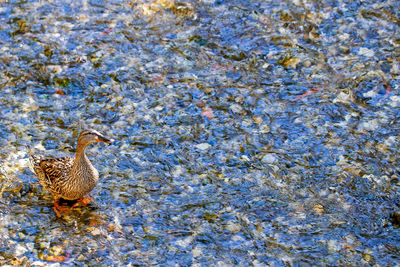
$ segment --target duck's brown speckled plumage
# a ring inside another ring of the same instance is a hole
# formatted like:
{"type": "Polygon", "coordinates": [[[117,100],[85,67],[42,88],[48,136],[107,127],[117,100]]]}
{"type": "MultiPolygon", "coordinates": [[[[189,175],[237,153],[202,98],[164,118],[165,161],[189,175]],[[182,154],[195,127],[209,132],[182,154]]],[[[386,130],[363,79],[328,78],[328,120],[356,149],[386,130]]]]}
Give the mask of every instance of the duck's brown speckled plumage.
{"type": "Polygon", "coordinates": [[[105,137],[96,131],[92,130],[82,132],[78,138],[76,154],[75,158],[69,157],[46,159],[36,156],[32,156],[30,160],[30,166],[32,171],[36,174],[41,185],[46,189],[52,193],[56,201],[60,198],[68,200],[76,200],[82,198],[91,192],[97,183],[99,177],[98,172],[91,164],[85,153],[85,149],[88,144],[95,142],[101,142],[110,143],[113,141],[105,137]]]}

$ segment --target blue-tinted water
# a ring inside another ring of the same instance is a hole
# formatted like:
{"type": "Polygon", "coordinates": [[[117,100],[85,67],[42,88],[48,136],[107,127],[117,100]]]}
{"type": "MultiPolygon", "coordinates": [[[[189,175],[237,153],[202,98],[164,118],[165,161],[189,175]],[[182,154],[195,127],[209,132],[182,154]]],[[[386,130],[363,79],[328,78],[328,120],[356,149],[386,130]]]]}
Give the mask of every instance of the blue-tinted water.
{"type": "Polygon", "coordinates": [[[322,2],[316,1],[159,1],[94,1],[10,2],[0,5],[0,165],[0,263],[41,265],[59,261],[72,266],[81,265],[252,265],[392,265],[399,262],[399,177],[398,149],[400,99],[399,93],[399,4],[395,1],[322,2]],[[92,196],[96,199],[89,207],[76,209],[58,219],[52,208],[53,200],[27,168],[28,152],[55,156],[73,154],[79,131],[92,127],[117,141],[111,145],[93,144],[86,152],[102,176],[92,196]]]}

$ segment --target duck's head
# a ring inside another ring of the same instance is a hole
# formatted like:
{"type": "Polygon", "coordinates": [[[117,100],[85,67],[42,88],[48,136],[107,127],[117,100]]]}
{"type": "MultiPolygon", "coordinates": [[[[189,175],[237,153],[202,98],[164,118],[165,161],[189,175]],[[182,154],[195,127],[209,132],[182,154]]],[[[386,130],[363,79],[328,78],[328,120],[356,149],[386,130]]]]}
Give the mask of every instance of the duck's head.
{"type": "Polygon", "coordinates": [[[81,132],[81,133],[78,138],[78,144],[87,145],[91,143],[98,142],[103,142],[109,144],[110,144],[115,140],[106,137],[95,130],[88,130],[81,132]]]}

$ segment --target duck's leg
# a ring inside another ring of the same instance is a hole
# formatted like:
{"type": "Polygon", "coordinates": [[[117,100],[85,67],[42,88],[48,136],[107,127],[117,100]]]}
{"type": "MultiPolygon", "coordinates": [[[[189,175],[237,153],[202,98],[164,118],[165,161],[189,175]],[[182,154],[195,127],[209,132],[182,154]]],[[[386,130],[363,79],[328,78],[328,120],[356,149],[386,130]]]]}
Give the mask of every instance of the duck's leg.
{"type": "Polygon", "coordinates": [[[54,198],[54,210],[59,218],[62,215],[60,214],[70,210],[71,208],[67,206],[63,205],[63,206],[59,204],[59,198],[54,198]]]}
{"type": "Polygon", "coordinates": [[[86,195],[88,196],[82,198],[80,201],[82,204],[82,206],[86,206],[95,199],[91,196],[90,195],[86,195]]]}
{"type": "Polygon", "coordinates": [[[77,202],[71,207],[73,208],[79,206],[85,207],[86,206],[91,202],[93,201],[93,197],[90,196],[90,195],[86,195],[88,196],[85,196],[77,200],[77,202]]]}

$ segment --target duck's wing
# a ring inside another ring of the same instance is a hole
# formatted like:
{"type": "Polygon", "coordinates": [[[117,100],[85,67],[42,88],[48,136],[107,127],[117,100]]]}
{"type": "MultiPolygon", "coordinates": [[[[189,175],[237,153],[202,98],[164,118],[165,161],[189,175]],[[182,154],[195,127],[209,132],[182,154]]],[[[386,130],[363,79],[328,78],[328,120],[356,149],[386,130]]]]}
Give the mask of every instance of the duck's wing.
{"type": "Polygon", "coordinates": [[[63,158],[41,159],[35,158],[37,159],[32,160],[34,172],[37,174],[38,178],[42,185],[55,192],[59,193],[58,187],[57,185],[63,181],[69,174],[69,172],[72,167],[74,158],[68,157],[61,157],[63,158]]]}
{"type": "Polygon", "coordinates": [[[45,159],[40,161],[40,166],[49,181],[54,182],[58,179],[67,175],[73,164],[73,158],[69,157],[61,157],[63,158],[45,159]]]}

